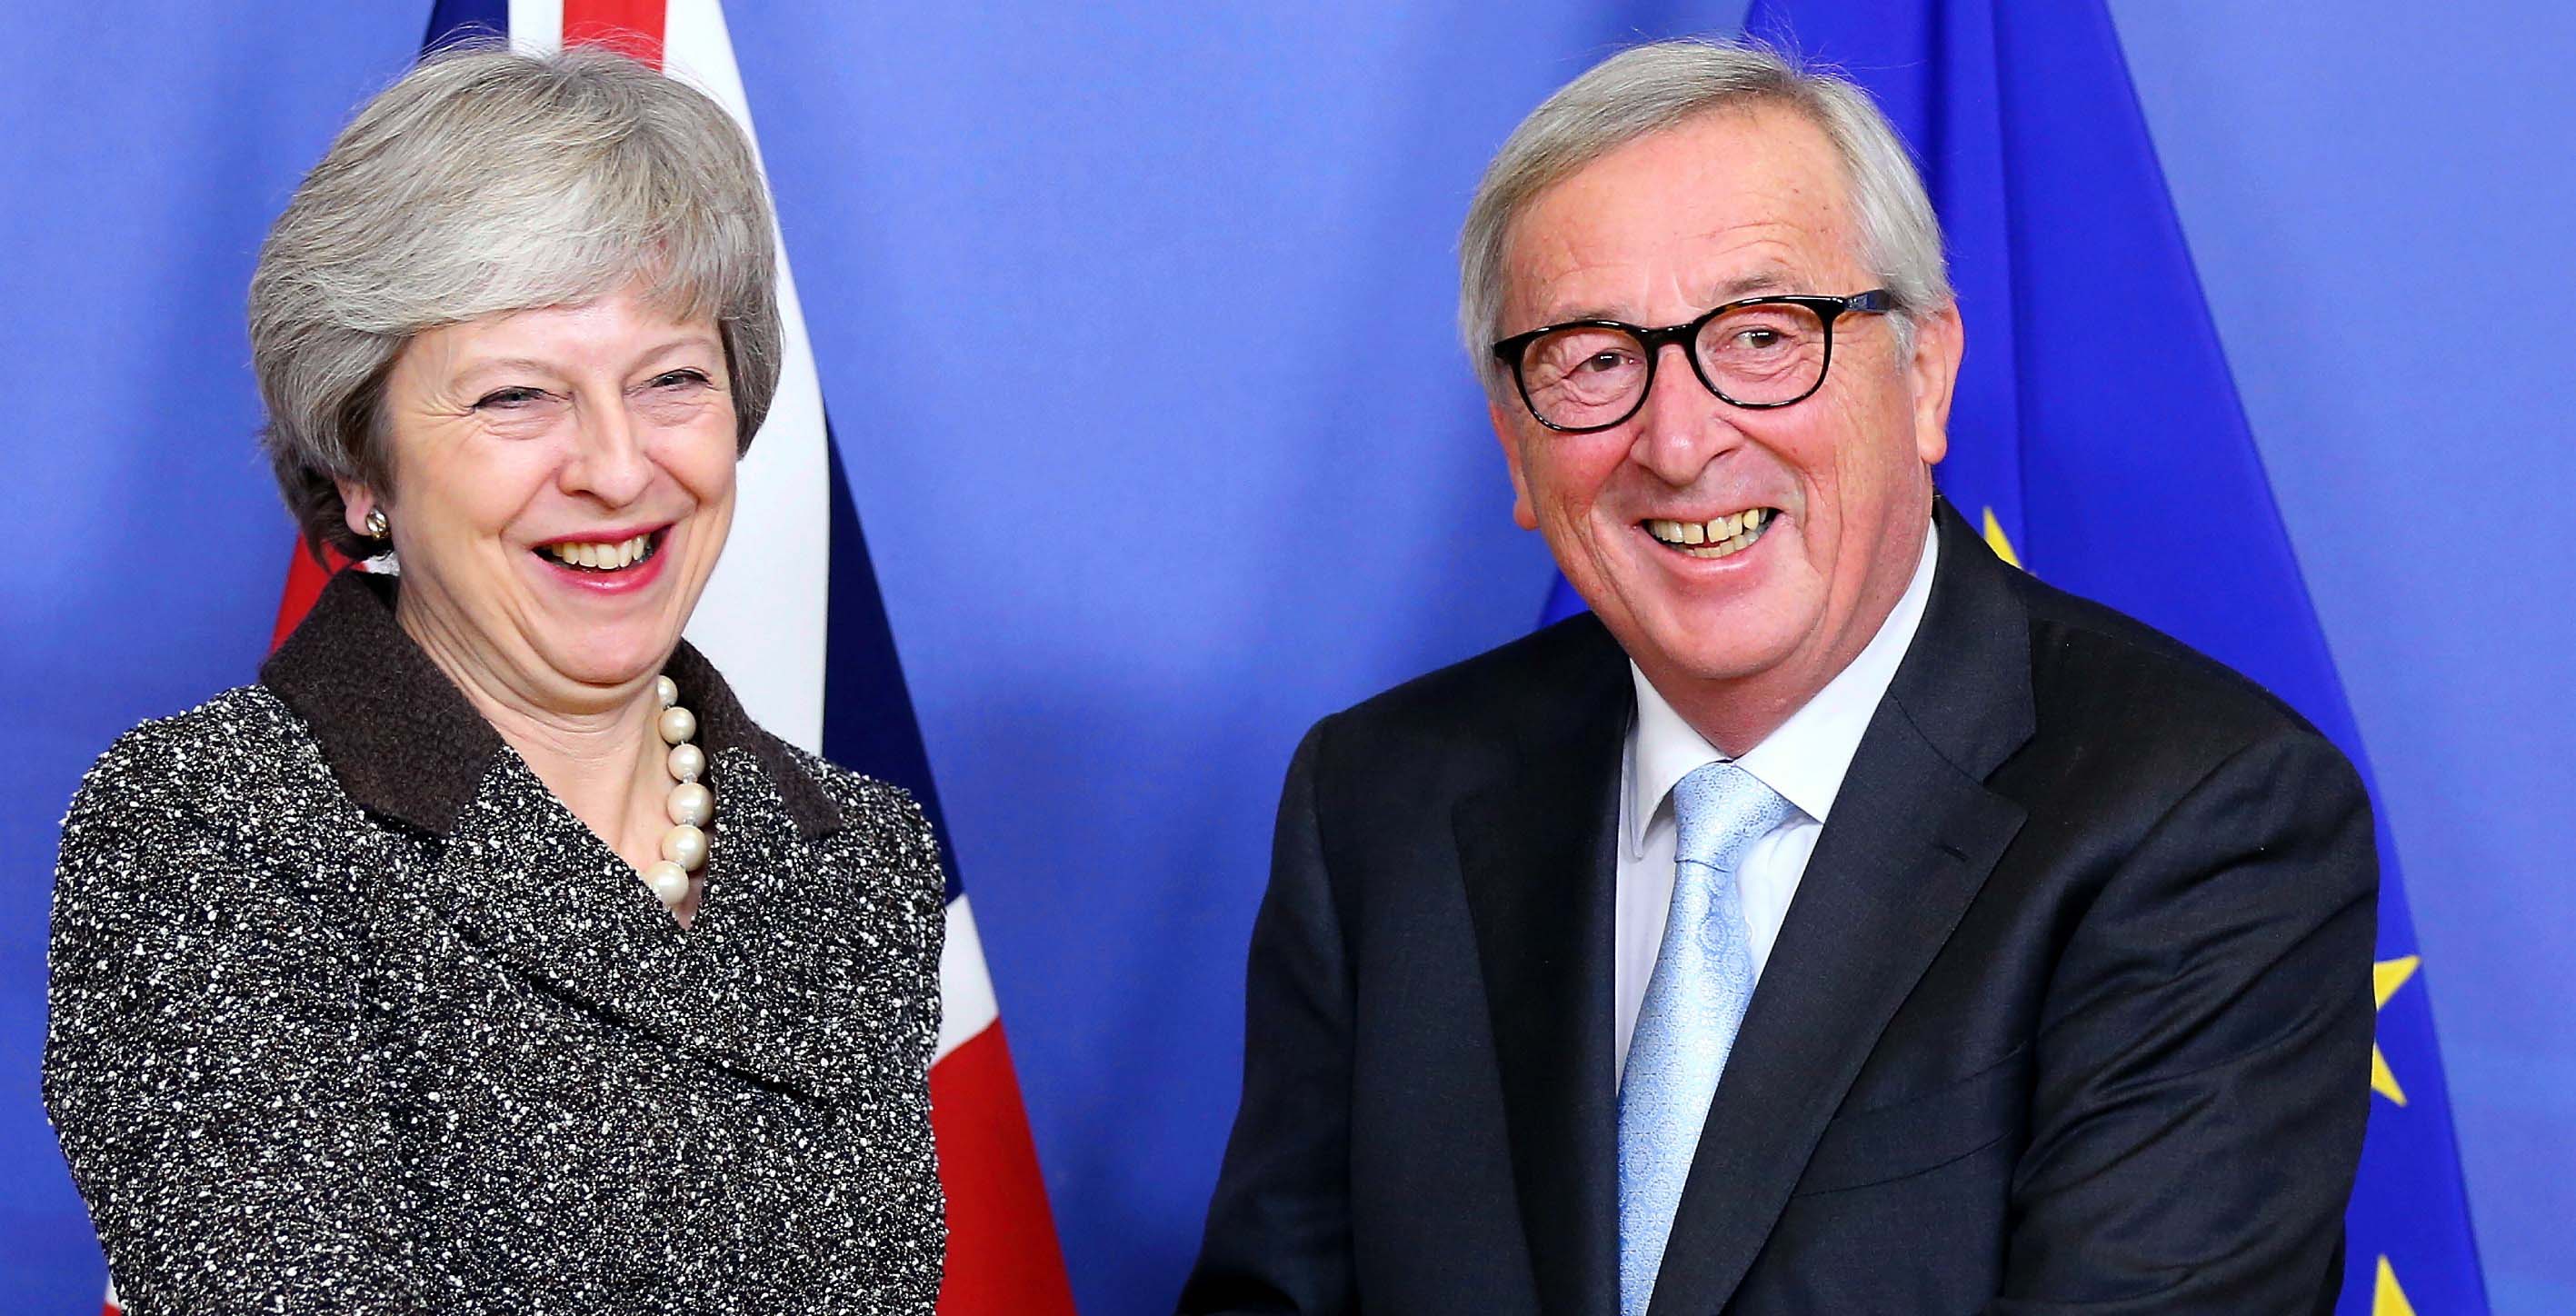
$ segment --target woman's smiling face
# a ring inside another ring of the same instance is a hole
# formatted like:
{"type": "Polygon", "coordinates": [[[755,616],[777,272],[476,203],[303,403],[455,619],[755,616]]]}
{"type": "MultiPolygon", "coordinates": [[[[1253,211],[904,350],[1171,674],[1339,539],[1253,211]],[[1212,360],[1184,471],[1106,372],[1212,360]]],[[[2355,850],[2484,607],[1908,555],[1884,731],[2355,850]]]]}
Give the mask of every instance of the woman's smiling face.
{"type": "Polygon", "coordinates": [[[736,418],[722,338],[712,318],[676,318],[632,285],[589,303],[500,314],[422,332],[404,347],[388,375],[380,415],[391,476],[389,497],[353,485],[343,488],[353,529],[381,505],[401,564],[403,624],[452,675],[485,694],[549,711],[578,712],[614,705],[660,670],[697,602],[727,538],[735,498],[736,418]]]}

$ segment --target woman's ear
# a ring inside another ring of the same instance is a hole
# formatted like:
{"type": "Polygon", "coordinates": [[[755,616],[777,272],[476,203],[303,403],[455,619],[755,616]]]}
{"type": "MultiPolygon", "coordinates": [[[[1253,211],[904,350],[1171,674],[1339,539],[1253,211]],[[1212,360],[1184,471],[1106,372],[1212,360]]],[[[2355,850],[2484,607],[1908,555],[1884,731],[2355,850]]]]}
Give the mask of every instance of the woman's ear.
{"type": "Polygon", "coordinates": [[[337,478],[335,482],[344,504],[344,520],[349,531],[363,539],[384,540],[388,532],[383,505],[373,491],[351,480],[337,478]]]}

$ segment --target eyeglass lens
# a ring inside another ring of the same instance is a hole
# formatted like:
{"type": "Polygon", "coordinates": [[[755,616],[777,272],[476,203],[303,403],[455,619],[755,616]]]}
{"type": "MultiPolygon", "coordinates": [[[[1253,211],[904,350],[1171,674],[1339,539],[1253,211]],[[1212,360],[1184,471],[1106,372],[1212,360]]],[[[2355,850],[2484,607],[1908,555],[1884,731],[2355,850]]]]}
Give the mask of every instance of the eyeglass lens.
{"type": "MultiPolygon", "coordinates": [[[[1702,328],[1692,347],[1705,380],[1732,402],[1772,406],[1797,399],[1817,388],[1826,364],[1826,326],[1819,314],[1801,305],[1786,303],[1740,306],[1712,319],[1702,328]]],[[[1523,354],[1521,376],[1530,406],[1545,422],[1571,430],[1618,423],[1637,407],[1652,372],[1643,343],[1623,329],[1576,326],[1532,340],[1523,354]]]]}

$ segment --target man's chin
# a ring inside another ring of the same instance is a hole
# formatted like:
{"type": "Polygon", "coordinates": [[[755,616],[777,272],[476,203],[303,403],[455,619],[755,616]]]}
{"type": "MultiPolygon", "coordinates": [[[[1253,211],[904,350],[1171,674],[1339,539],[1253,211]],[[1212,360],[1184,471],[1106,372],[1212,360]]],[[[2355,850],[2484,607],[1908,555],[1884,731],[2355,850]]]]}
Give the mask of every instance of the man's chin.
{"type": "Polygon", "coordinates": [[[1660,685],[1669,680],[1715,683],[1739,682],[1772,671],[1791,658],[1795,640],[1768,627],[1747,627],[1748,617],[1778,618],[1778,611],[1765,612],[1752,605],[1740,604],[1720,609],[1674,609],[1649,617],[1601,615],[1626,652],[1660,685]]]}
{"type": "Polygon", "coordinates": [[[1718,686],[1739,684],[1778,670],[1786,660],[1786,654],[1769,650],[1716,649],[1702,648],[1677,651],[1665,650],[1656,654],[1653,662],[1639,661],[1651,674],[1703,685],[1718,686]]]}

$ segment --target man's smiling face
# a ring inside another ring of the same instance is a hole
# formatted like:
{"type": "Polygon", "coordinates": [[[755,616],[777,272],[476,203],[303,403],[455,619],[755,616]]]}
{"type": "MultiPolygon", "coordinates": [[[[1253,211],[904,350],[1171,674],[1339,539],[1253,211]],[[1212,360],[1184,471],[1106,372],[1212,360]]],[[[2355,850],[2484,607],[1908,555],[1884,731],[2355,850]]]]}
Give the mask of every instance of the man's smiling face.
{"type": "MultiPolygon", "coordinates": [[[[1961,337],[1953,309],[1922,317],[1909,353],[1891,315],[1847,315],[1836,324],[1831,369],[1815,394],[1780,410],[1744,410],[1711,395],[1676,347],[1664,348],[1651,391],[1633,418],[1597,434],[1563,434],[1542,427],[1514,397],[1495,403],[1492,416],[1511,468],[1519,524],[1542,531],[1567,578],[1668,699],[1729,752],[1740,752],[1806,701],[1865,646],[1903,591],[1919,560],[1961,337]]],[[[1851,295],[1880,285],[1862,258],[1843,165],[1824,133],[1792,110],[1763,106],[1713,111],[1621,147],[1544,191],[1514,220],[1504,255],[1503,335],[1573,319],[1604,318],[1649,327],[1683,323],[1722,303],[1765,293],[1851,295]]]]}

